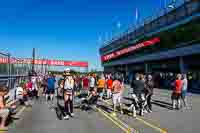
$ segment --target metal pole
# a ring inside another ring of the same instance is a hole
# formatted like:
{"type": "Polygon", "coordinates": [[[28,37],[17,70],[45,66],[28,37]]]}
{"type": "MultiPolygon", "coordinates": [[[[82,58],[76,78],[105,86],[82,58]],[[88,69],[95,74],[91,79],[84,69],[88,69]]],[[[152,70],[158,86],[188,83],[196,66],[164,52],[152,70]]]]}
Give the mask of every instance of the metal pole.
{"type": "Polygon", "coordinates": [[[34,73],[35,69],[35,48],[33,48],[32,59],[33,59],[32,62],[32,73],[34,73]]]}
{"type": "Polygon", "coordinates": [[[11,80],[10,82],[11,78],[11,56],[8,52],[8,86],[9,90],[11,86],[11,80]]]}
{"type": "Polygon", "coordinates": [[[42,59],[42,64],[41,71],[42,75],[44,72],[43,68],[44,64],[43,65],[44,59],[42,59]]]}

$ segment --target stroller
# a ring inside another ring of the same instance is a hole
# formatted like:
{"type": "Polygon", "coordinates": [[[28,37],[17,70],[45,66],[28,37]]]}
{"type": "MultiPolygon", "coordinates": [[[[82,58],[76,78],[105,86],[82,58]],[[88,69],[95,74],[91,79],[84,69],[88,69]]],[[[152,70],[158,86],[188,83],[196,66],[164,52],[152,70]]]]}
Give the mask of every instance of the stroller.
{"type": "Polygon", "coordinates": [[[139,94],[129,93],[133,99],[131,106],[127,109],[132,112],[133,112],[133,117],[137,117],[136,116],[137,109],[139,111],[139,115],[142,116],[143,116],[144,112],[144,110],[147,106],[147,102],[146,99],[145,94],[139,94]]]}

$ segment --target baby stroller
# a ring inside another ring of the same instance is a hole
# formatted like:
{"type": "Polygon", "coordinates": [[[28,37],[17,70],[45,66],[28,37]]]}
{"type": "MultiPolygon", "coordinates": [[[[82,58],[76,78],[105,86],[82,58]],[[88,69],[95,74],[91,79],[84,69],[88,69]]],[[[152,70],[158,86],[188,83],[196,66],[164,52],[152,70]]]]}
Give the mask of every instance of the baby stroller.
{"type": "Polygon", "coordinates": [[[139,94],[129,93],[133,99],[131,106],[127,109],[132,112],[133,112],[133,117],[137,117],[136,116],[137,109],[139,111],[139,115],[142,116],[143,116],[145,107],[147,106],[147,102],[145,96],[145,94],[141,93],[143,94],[139,94]]]}

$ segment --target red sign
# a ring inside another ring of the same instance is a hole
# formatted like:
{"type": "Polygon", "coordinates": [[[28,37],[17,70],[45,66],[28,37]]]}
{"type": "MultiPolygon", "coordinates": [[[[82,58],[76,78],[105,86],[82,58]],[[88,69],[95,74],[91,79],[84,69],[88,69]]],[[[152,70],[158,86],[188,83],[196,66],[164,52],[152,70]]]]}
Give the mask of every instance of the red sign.
{"type": "Polygon", "coordinates": [[[4,64],[8,62],[8,58],[0,58],[0,64],[4,64]]]}
{"type": "MultiPolygon", "coordinates": [[[[88,67],[88,62],[81,62],[69,61],[53,60],[46,60],[36,59],[34,62],[34,64],[39,65],[45,65],[60,66],[65,66],[80,67],[88,67]]],[[[31,59],[26,58],[22,59],[18,59],[12,58],[10,60],[11,64],[32,64],[33,62],[33,60],[31,59]]],[[[0,58],[0,64],[7,64],[9,62],[8,59],[9,58],[0,58]]]]}
{"type": "Polygon", "coordinates": [[[101,60],[104,62],[118,57],[128,53],[131,52],[132,52],[139,49],[144,48],[144,47],[153,45],[159,42],[160,42],[160,38],[156,38],[158,37],[154,38],[150,40],[140,43],[130,47],[126,48],[116,51],[112,52],[112,53],[102,56],[101,55],[101,60]]]}

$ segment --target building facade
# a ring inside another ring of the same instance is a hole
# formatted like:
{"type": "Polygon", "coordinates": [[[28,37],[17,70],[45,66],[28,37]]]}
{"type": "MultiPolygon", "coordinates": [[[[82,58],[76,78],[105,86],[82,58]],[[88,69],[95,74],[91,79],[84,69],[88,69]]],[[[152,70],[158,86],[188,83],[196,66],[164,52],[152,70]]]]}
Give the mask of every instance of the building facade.
{"type": "Polygon", "coordinates": [[[163,14],[145,22],[135,29],[131,31],[125,33],[119,38],[114,39],[110,41],[107,45],[100,48],[100,51],[102,63],[105,72],[115,72],[115,71],[124,73],[127,76],[131,75],[136,72],[149,73],[188,73],[199,82],[199,89],[200,87],[200,47],[200,0],[187,0],[181,5],[163,14]]]}

